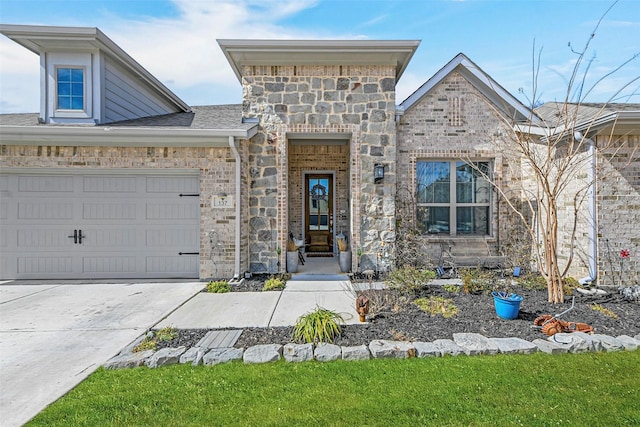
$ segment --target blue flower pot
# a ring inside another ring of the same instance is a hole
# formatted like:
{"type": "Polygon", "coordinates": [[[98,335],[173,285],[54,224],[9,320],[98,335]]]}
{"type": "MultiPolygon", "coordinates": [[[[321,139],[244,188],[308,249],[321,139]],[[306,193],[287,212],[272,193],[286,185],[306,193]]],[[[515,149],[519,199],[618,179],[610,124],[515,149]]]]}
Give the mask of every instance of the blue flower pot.
{"type": "Polygon", "coordinates": [[[504,292],[492,292],[496,313],[500,318],[508,320],[512,320],[518,317],[519,310],[520,304],[524,297],[516,294],[508,294],[504,292]]]}

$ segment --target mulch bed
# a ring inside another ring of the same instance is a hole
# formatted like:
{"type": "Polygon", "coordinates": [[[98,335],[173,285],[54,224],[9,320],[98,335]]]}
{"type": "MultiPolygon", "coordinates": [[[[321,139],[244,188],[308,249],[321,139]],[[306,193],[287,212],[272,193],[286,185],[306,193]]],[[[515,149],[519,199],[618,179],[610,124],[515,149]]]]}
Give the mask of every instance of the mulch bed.
{"type": "MultiPolygon", "coordinates": [[[[539,338],[548,338],[538,329],[532,327],[534,319],[543,314],[557,315],[571,307],[571,297],[567,297],[564,304],[554,304],[547,302],[547,290],[533,290],[516,287],[510,290],[523,296],[518,319],[504,320],[496,316],[492,295],[488,292],[476,294],[452,293],[439,286],[429,286],[415,297],[442,296],[452,300],[459,313],[448,320],[440,315],[432,316],[424,312],[411,302],[398,305],[398,309],[380,313],[364,324],[343,326],[341,334],[333,343],[342,346],[368,345],[372,340],[379,339],[429,342],[438,339],[451,339],[454,333],[473,332],[489,337],[517,337],[530,341],[539,338]]],[[[587,323],[594,327],[595,333],[613,336],[625,335],[634,336],[640,333],[640,303],[626,300],[614,291],[604,296],[593,296],[575,295],[575,308],[560,317],[560,320],[587,323]],[[592,308],[594,303],[612,311],[618,318],[613,318],[592,308]]],[[[291,342],[292,326],[271,328],[245,328],[235,347],[248,347],[260,344],[285,344],[291,342]]],[[[176,339],[163,344],[159,347],[193,346],[206,334],[207,330],[180,330],[176,339]]],[[[234,285],[231,290],[239,292],[261,291],[265,277],[257,276],[250,280],[245,280],[240,286],[234,285]]]]}

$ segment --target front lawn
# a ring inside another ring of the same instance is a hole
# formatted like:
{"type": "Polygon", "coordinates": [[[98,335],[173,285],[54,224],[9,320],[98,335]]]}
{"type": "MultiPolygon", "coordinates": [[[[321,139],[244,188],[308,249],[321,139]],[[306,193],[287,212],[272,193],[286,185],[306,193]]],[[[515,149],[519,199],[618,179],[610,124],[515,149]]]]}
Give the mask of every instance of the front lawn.
{"type": "Polygon", "coordinates": [[[141,368],[113,371],[100,369],[72,391],[37,416],[29,426],[109,425],[122,426],[219,426],[239,425],[260,426],[298,426],[479,425],[640,425],[640,351],[630,352],[573,354],[552,356],[540,353],[534,355],[457,357],[402,360],[380,359],[367,362],[291,363],[281,362],[258,365],[229,364],[213,366],[179,365],[156,369],[141,368]]]}

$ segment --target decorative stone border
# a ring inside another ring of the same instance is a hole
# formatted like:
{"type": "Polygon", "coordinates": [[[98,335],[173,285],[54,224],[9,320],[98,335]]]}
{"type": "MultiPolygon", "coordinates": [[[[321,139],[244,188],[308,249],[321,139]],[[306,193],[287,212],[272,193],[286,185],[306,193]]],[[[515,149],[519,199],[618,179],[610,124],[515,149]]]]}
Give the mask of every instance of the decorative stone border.
{"type": "Polygon", "coordinates": [[[452,340],[441,339],[430,342],[410,342],[383,340],[374,340],[367,346],[340,346],[324,343],[318,345],[289,343],[285,345],[271,344],[253,346],[246,349],[232,347],[208,349],[200,347],[191,347],[164,348],[156,352],[151,350],[135,353],[131,352],[135,343],[127,347],[118,355],[106,362],[103,366],[107,369],[118,369],[145,366],[152,368],[173,364],[214,365],[242,359],[245,364],[252,364],[272,362],[283,359],[288,362],[302,362],[314,360],[325,362],[337,360],[368,360],[372,358],[417,358],[466,355],[495,354],[528,354],[540,351],[551,354],[608,351],[636,351],[640,346],[640,333],[634,337],[623,335],[616,338],[606,335],[597,334],[591,335],[580,332],[555,334],[546,340],[538,339],[531,342],[518,338],[488,338],[476,333],[455,333],[452,340]]]}

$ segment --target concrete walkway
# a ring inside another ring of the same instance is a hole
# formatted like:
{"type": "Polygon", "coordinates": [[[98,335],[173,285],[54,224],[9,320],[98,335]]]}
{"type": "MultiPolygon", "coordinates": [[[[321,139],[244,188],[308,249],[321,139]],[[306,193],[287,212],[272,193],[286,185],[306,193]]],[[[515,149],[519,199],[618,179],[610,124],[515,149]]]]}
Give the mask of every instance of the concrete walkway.
{"type": "Polygon", "coordinates": [[[201,329],[292,326],[300,316],[313,310],[318,306],[341,314],[347,324],[360,323],[355,307],[355,297],[351,290],[351,285],[345,276],[317,276],[299,275],[288,281],[283,291],[254,292],[237,292],[222,294],[200,293],[187,302],[158,324],[158,328],[169,326],[179,329],[201,329]],[[326,280],[328,279],[345,279],[343,280],[326,280]]]}

